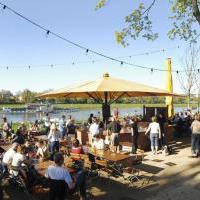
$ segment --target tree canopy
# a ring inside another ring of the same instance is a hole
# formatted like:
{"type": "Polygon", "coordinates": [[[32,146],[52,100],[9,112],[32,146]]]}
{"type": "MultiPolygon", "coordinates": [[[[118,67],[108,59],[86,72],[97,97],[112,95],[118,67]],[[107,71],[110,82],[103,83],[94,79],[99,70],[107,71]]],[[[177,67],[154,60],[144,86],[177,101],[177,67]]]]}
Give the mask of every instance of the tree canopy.
{"type": "MultiPolygon", "coordinates": [[[[170,30],[168,30],[167,34],[170,39],[178,38],[185,41],[196,42],[196,41],[200,34],[198,31],[200,27],[200,9],[199,11],[200,4],[200,0],[167,0],[171,8],[171,12],[169,17],[172,26],[170,30]]],[[[139,0],[137,6],[133,8],[131,13],[125,16],[125,24],[124,28],[120,31],[116,31],[115,34],[116,41],[124,46],[128,45],[128,40],[131,38],[135,40],[140,37],[149,40],[153,41],[159,37],[159,33],[154,31],[153,27],[153,23],[150,14],[155,6],[156,8],[156,2],[159,0],[154,0],[148,1],[147,0],[148,4],[143,2],[142,0],[139,0]]],[[[101,8],[104,7],[109,0],[99,0],[96,6],[96,10],[101,8]]]]}

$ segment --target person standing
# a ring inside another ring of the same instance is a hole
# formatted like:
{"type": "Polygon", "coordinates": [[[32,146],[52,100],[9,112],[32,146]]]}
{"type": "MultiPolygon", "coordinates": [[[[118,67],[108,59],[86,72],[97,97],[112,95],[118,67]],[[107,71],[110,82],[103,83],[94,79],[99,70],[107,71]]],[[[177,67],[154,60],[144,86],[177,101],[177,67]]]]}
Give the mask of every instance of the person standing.
{"type": "Polygon", "coordinates": [[[48,136],[49,133],[51,124],[49,115],[47,112],[46,115],[44,119],[45,132],[48,136]]]}
{"type": "Polygon", "coordinates": [[[192,148],[192,153],[194,157],[198,157],[200,148],[200,126],[199,115],[195,115],[194,120],[191,125],[192,135],[192,146],[191,144],[192,148]]]}
{"type": "Polygon", "coordinates": [[[11,127],[9,123],[8,122],[6,117],[3,117],[3,128],[2,126],[3,130],[3,137],[7,139],[10,135],[11,137],[11,127]]]}
{"type": "Polygon", "coordinates": [[[136,154],[138,146],[138,137],[139,133],[138,130],[138,126],[137,121],[138,121],[136,117],[133,117],[131,121],[131,127],[132,141],[132,152],[130,153],[135,154],[136,154]]]}
{"type": "Polygon", "coordinates": [[[163,114],[160,113],[157,118],[157,122],[159,123],[161,132],[161,136],[160,145],[162,148],[166,145],[167,145],[167,143],[165,135],[165,126],[166,120],[163,114]]]}
{"type": "Polygon", "coordinates": [[[62,115],[62,117],[59,122],[59,128],[60,134],[62,139],[64,139],[66,132],[66,122],[65,117],[66,119],[65,115],[62,115]]]}
{"type": "Polygon", "coordinates": [[[59,152],[59,131],[58,131],[55,123],[52,123],[51,128],[50,126],[50,131],[48,137],[50,145],[50,151],[51,155],[50,159],[53,160],[53,157],[56,152],[59,152]]]}
{"type": "Polygon", "coordinates": [[[89,117],[87,122],[89,126],[92,124],[92,120],[94,116],[94,114],[92,112],[89,117]]]}
{"type": "Polygon", "coordinates": [[[99,125],[96,117],[93,117],[92,122],[91,126],[90,124],[89,132],[90,132],[89,138],[89,142],[92,146],[93,139],[94,141],[95,136],[99,134],[99,125]]]}
{"type": "Polygon", "coordinates": [[[161,132],[159,123],[156,122],[156,120],[157,120],[155,116],[153,116],[152,119],[152,123],[150,123],[145,133],[146,136],[149,131],[150,133],[151,148],[152,154],[157,154],[159,142],[158,142],[161,137],[161,132]]]}
{"type": "Polygon", "coordinates": [[[68,119],[66,121],[66,128],[70,122],[71,124],[72,118],[72,116],[70,115],[68,115],[68,119]]]}
{"type": "Polygon", "coordinates": [[[118,151],[119,151],[119,135],[121,128],[121,126],[117,119],[118,118],[113,117],[112,116],[111,121],[108,125],[108,132],[112,133],[111,134],[110,141],[111,150],[115,152],[118,151]]]}

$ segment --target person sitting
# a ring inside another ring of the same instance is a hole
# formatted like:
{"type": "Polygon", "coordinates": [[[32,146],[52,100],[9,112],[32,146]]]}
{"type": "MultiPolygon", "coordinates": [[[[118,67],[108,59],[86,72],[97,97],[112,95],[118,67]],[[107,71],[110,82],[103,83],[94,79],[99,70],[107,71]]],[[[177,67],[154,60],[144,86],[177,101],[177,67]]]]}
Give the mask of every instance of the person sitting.
{"type": "Polygon", "coordinates": [[[21,145],[25,143],[25,138],[22,132],[22,127],[19,127],[17,130],[15,135],[14,136],[12,143],[16,143],[15,142],[21,145]]]}
{"type": "Polygon", "coordinates": [[[101,138],[100,134],[99,134],[95,136],[95,139],[93,143],[92,142],[92,147],[97,149],[98,150],[103,150],[105,145],[104,142],[105,141],[101,138]]]}
{"type": "Polygon", "coordinates": [[[30,128],[30,130],[28,132],[28,136],[30,136],[32,134],[38,133],[39,131],[39,125],[38,120],[35,120],[35,121],[30,128]]]}
{"type": "Polygon", "coordinates": [[[25,171],[23,167],[25,167],[25,164],[28,164],[28,160],[26,160],[26,152],[27,154],[26,147],[24,146],[18,146],[17,151],[14,155],[13,158],[11,165],[10,174],[14,175],[15,176],[22,175],[23,180],[26,181],[27,181],[27,176],[25,171]]]}
{"type": "Polygon", "coordinates": [[[75,192],[78,188],[80,189],[80,193],[81,199],[85,199],[85,178],[82,173],[78,173],[77,176],[76,181],[72,179],[72,178],[69,172],[66,168],[63,167],[64,162],[64,158],[62,154],[60,153],[56,153],[54,156],[54,160],[55,164],[54,165],[50,165],[47,170],[45,176],[51,180],[49,180],[50,186],[49,200],[63,200],[66,198],[67,194],[75,192]]]}
{"type": "Polygon", "coordinates": [[[19,144],[17,143],[13,143],[11,148],[7,150],[3,157],[2,164],[3,173],[9,172],[8,171],[8,167],[12,162],[13,158],[16,153],[17,148],[19,144]]]}
{"type": "Polygon", "coordinates": [[[82,145],[81,147],[78,139],[74,139],[73,142],[72,146],[71,153],[78,154],[84,153],[83,152],[82,145]]]}
{"type": "Polygon", "coordinates": [[[36,156],[40,159],[44,159],[46,156],[47,158],[48,152],[47,153],[48,149],[47,146],[44,141],[40,140],[40,141],[36,143],[36,147],[38,148],[36,154],[36,156]]]}

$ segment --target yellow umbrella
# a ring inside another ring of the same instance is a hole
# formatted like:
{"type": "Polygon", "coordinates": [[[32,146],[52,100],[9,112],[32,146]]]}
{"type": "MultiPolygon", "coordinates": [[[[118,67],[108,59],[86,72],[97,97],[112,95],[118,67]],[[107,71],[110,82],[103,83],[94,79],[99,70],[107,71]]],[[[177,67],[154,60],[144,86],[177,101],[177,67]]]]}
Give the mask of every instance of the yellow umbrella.
{"type": "Polygon", "coordinates": [[[40,95],[39,97],[43,98],[48,97],[55,97],[78,98],[90,98],[94,99],[97,103],[101,103],[102,105],[103,116],[104,120],[107,120],[110,115],[110,104],[111,104],[120,98],[144,96],[172,96],[175,94],[170,93],[166,90],[161,89],[153,87],[126,80],[115,78],[110,77],[107,73],[102,76],[103,77],[93,81],[88,81],[78,85],[70,86],[57,90],[40,95]]]}
{"type": "MultiPolygon", "coordinates": [[[[167,84],[166,86],[167,90],[169,93],[173,93],[173,82],[171,70],[171,58],[168,58],[167,61],[167,66],[166,64],[167,70],[167,84]]],[[[172,117],[174,112],[173,103],[173,96],[167,96],[166,99],[166,104],[168,107],[168,117],[172,117]]]]}

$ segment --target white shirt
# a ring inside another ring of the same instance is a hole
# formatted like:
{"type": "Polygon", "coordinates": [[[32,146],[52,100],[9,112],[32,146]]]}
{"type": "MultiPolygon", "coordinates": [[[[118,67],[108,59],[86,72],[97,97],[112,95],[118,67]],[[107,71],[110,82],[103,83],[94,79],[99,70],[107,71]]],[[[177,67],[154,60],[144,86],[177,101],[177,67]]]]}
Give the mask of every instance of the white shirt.
{"type": "Polygon", "coordinates": [[[89,130],[92,135],[93,136],[99,134],[99,125],[97,123],[93,123],[93,125],[92,123],[89,129],[89,130]]]}
{"type": "Polygon", "coordinates": [[[46,146],[42,146],[44,147],[39,147],[36,154],[38,156],[44,157],[44,155],[47,150],[46,146]]]}
{"type": "Polygon", "coordinates": [[[59,141],[59,132],[55,130],[50,130],[48,137],[48,138],[50,142],[59,141]]]}
{"type": "Polygon", "coordinates": [[[66,127],[71,121],[71,119],[67,119],[66,122],[66,127]]]}
{"type": "Polygon", "coordinates": [[[92,145],[94,147],[98,150],[103,150],[104,148],[104,140],[102,139],[98,139],[100,140],[95,140],[92,145]]]}
{"type": "Polygon", "coordinates": [[[11,148],[4,154],[3,159],[3,163],[8,164],[12,162],[13,158],[16,153],[16,151],[15,151],[11,148]]]}
{"type": "Polygon", "coordinates": [[[50,127],[50,118],[49,117],[45,117],[44,120],[45,125],[46,127],[50,127]]]}
{"type": "Polygon", "coordinates": [[[46,172],[45,176],[51,179],[56,180],[63,180],[67,183],[69,188],[71,189],[72,187],[73,182],[71,176],[68,171],[65,168],[57,166],[50,165],[52,166],[49,166],[46,172]]]}
{"type": "Polygon", "coordinates": [[[15,153],[14,158],[13,156],[12,164],[11,165],[15,167],[20,167],[24,160],[25,160],[25,156],[20,153],[15,153]]]}
{"type": "Polygon", "coordinates": [[[149,132],[150,132],[150,134],[156,133],[160,135],[161,134],[160,127],[159,123],[155,122],[151,122],[153,123],[150,123],[148,129],[147,128],[146,133],[149,132]]]}

